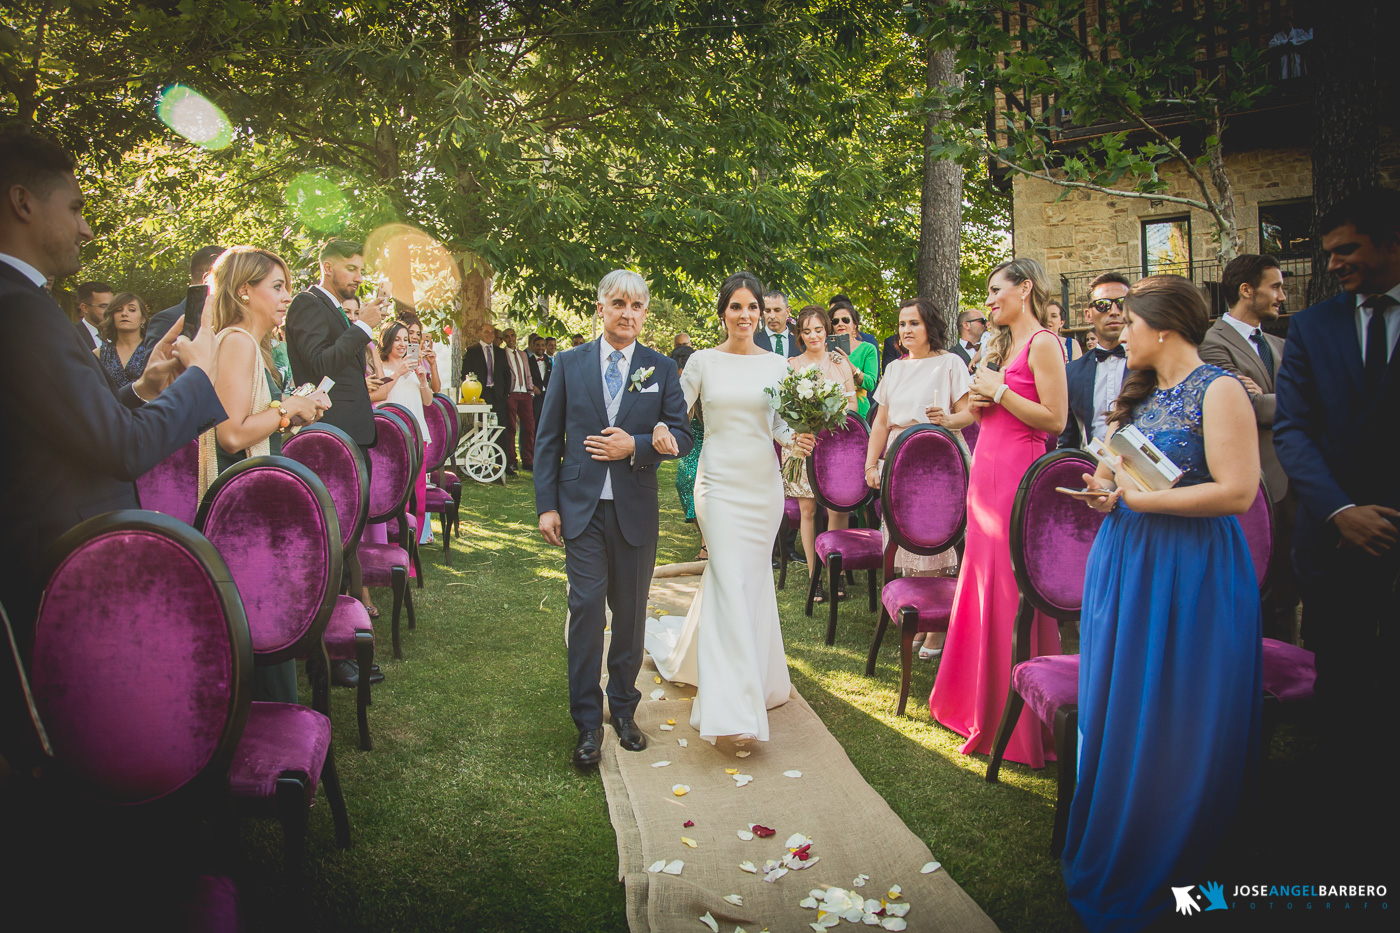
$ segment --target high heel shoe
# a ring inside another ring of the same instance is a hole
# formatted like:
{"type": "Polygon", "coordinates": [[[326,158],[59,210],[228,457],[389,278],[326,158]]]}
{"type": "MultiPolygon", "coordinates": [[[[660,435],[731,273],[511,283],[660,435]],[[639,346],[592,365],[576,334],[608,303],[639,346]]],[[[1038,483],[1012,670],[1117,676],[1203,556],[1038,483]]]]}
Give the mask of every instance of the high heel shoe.
{"type": "Polygon", "coordinates": [[[820,582],[817,585],[813,598],[813,603],[824,603],[826,598],[823,586],[820,582]]]}

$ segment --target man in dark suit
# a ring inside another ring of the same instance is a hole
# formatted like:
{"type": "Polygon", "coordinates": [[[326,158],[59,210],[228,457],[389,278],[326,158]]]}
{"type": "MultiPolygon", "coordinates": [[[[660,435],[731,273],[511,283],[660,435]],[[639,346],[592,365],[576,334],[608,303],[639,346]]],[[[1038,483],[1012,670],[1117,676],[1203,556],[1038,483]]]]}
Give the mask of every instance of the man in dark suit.
{"type": "Polygon", "coordinates": [[[970,366],[972,359],[979,349],[982,336],[987,330],[985,313],[977,310],[963,310],[957,316],[958,336],[950,349],[959,356],[970,366]]]}
{"type": "MultiPolygon", "coordinates": [[[[97,281],[87,281],[79,284],[76,290],[77,305],[79,313],[79,318],[74,325],[75,332],[87,342],[90,349],[97,349],[104,342],[99,332],[99,326],[113,298],[113,288],[109,283],[97,281]]],[[[156,339],[164,336],[164,331],[156,339]]]]}
{"type": "Polygon", "coordinates": [[[533,399],[533,408],[536,426],[538,425],[545,393],[553,370],[553,360],[545,354],[545,339],[533,333],[529,335],[527,345],[529,349],[528,357],[531,377],[535,387],[535,393],[533,399]]]}
{"type": "MultiPolygon", "coordinates": [[[[185,315],[186,307],[186,298],[182,297],[175,305],[158,312],[151,317],[147,325],[147,333],[142,343],[149,349],[165,334],[176,321],[185,315]]],[[[215,245],[203,247],[195,252],[190,258],[190,287],[203,285],[214,263],[224,251],[224,247],[215,245]]]]}
{"type": "Polygon", "coordinates": [[[1097,347],[1067,365],[1066,374],[1070,410],[1065,429],[1058,441],[1058,447],[1083,448],[1093,438],[1103,439],[1107,433],[1107,416],[1119,394],[1126,372],[1126,355],[1120,341],[1125,321],[1122,303],[1130,288],[1127,277],[1110,271],[1097,277],[1091,283],[1089,303],[1085,310],[1086,317],[1098,339],[1097,347]]]}
{"type": "Polygon", "coordinates": [[[1350,740],[1373,739],[1385,707],[1381,690],[1390,686],[1387,664],[1391,659],[1397,611],[1395,591],[1400,563],[1400,484],[1396,480],[1400,449],[1395,412],[1400,409],[1400,369],[1394,357],[1400,326],[1400,191],[1373,188],[1343,200],[1317,223],[1322,246],[1344,292],[1292,316],[1277,380],[1274,440],[1279,459],[1299,497],[1293,557],[1304,608],[1303,638],[1316,655],[1316,688],[1323,721],[1346,732],[1329,736],[1351,748],[1350,740]]]}
{"type": "Polygon", "coordinates": [[[325,243],[320,254],[321,282],[295,296],[285,319],[288,355],[295,383],[318,383],[327,376],[336,382],[328,394],[333,404],[322,420],[343,430],[366,451],[376,443],[376,429],[365,376],[365,351],[381,321],[383,299],[377,298],[360,304],[358,320],[351,324],[340,303],[354,296],[362,281],[364,265],[360,243],[334,238],[325,243]]]}
{"type": "MultiPolygon", "coordinates": [[[[496,345],[498,338],[496,328],[489,323],[484,323],[480,330],[478,343],[467,348],[463,356],[461,369],[464,377],[468,374],[474,375],[482,386],[481,402],[491,406],[498,424],[503,427],[508,426],[508,406],[512,385],[509,364],[504,348],[496,345]]],[[[508,465],[506,474],[512,476],[517,475],[517,471],[508,465]]]]}
{"type": "Polygon", "coordinates": [[[208,331],[191,343],[172,329],[156,348],[139,380],[118,390],[43,284],[74,273],[80,268],[80,249],[93,235],[81,212],[83,196],[74,174],[75,161],[59,146],[25,134],[0,136],[0,304],[6,323],[30,345],[26,352],[14,354],[0,370],[0,436],[4,436],[5,456],[0,458],[0,529],[0,600],[26,649],[42,589],[45,552],[61,535],[84,520],[112,510],[140,508],[134,480],[225,416],[208,375],[214,360],[213,333],[208,331]]]}
{"type": "Polygon", "coordinates": [[[803,351],[792,330],[791,314],[787,297],[779,291],[773,291],[764,297],[764,327],[754,334],[754,343],[761,348],[788,358],[795,356],[803,351]]]}
{"type": "Polygon", "coordinates": [[[634,685],[642,662],[647,595],[654,566],[659,528],[657,463],[689,452],[693,441],[675,362],[635,341],[645,322],[650,290],[638,274],[618,269],[604,278],[598,290],[603,337],[557,355],[553,389],[547,393],[537,438],[534,483],[540,532],[550,545],[564,546],[569,592],[568,659],[571,715],[579,733],[572,759],[581,767],[598,764],[603,733],[600,677],[607,606],[612,608],[607,694],[612,723],[622,748],[636,752],[646,747],[646,738],[633,720],[640,693],[634,685]],[[660,449],[653,445],[653,430],[661,423],[672,433],[660,449]]]}
{"type": "Polygon", "coordinates": [[[1284,340],[1264,332],[1261,327],[1277,320],[1285,303],[1283,276],[1276,258],[1267,255],[1243,254],[1230,261],[1223,270],[1221,286],[1231,309],[1212,325],[1198,349],[1201,361],[1220,367],[1240,377],[1249,394],[1257,422],[1261,469],[1273,503],[1274,525],[1274,546],[1269,569],[1269,592],[1263,614],[1264,636],[1292,643],[1295,639],[1297,599],[1290,557],[1296,501],[1274,447],[1275,377],[1285,348],[1284,340]]]}

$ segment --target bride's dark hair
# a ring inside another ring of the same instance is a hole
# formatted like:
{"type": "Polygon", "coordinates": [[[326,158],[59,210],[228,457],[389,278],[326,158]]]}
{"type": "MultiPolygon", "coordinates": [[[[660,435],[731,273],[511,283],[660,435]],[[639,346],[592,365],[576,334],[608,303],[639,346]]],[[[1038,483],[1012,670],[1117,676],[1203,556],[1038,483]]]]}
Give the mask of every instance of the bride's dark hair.
{"type": "Polygon", "coordinates": [[[753,294],[759,303],[761,312],[766,309],[763,296],[765,289],[754,274],[746,271],[740,271],[729,276],[721,285],[717,303],[717,310],[718,320],[723,328],[724,322],[724,313],[734,293],[741,289],[747,289],[753,294]]]}

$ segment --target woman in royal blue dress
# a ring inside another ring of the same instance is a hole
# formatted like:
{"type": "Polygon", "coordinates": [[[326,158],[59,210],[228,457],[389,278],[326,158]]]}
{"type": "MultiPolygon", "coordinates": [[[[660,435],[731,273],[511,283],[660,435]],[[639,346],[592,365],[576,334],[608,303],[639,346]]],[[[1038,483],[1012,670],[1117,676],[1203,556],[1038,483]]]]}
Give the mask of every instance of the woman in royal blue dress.
{"type": "Polygon", "coordinates": [[[1081,626],[1079,782],[1071,808],[1063,868],[1070,901],[1091,931],[1130,931],[1150,925],[1173,907],[1172,887],[1194,886],[1233,817],[1256,766],[1262,687],[1260,602],[1251,559],[1237,516],[1249,510],[1259,486],[1255,417],[1243,385],[1223,370],[1202,364],[1196,350],[1208,327],[1207,311],[1199,290],[1185,278],[1161,274],[1136,282],[1125,299],[1127,364],[1131,373],[1109,418],[1111,426],[1135,425],[1184,472],[1175,488],[1143,492],[1121,470],[1116,476],[1103,466],[1085,482],[1106,493],[1087,504],[1108,513],[1089,556],[1081,626]]]}

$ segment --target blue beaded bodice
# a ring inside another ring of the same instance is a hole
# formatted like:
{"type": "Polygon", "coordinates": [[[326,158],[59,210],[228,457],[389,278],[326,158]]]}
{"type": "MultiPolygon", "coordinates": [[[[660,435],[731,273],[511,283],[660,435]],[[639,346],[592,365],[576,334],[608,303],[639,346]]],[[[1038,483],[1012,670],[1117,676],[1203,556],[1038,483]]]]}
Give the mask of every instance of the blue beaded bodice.
{"type": "Polygon", "coordinates": [[[1142,432],[1184,472],[1177,486],[1189,486],[1211,481],[1206,462],[1202,424],[1203,399],[1207,389],[1218,377],[1230,375],[1224,370],[1210,365],[1201,365],[1177,385],[1169,389],[1158,389],[1135,410],[1132,422],[1142,432]]]}

